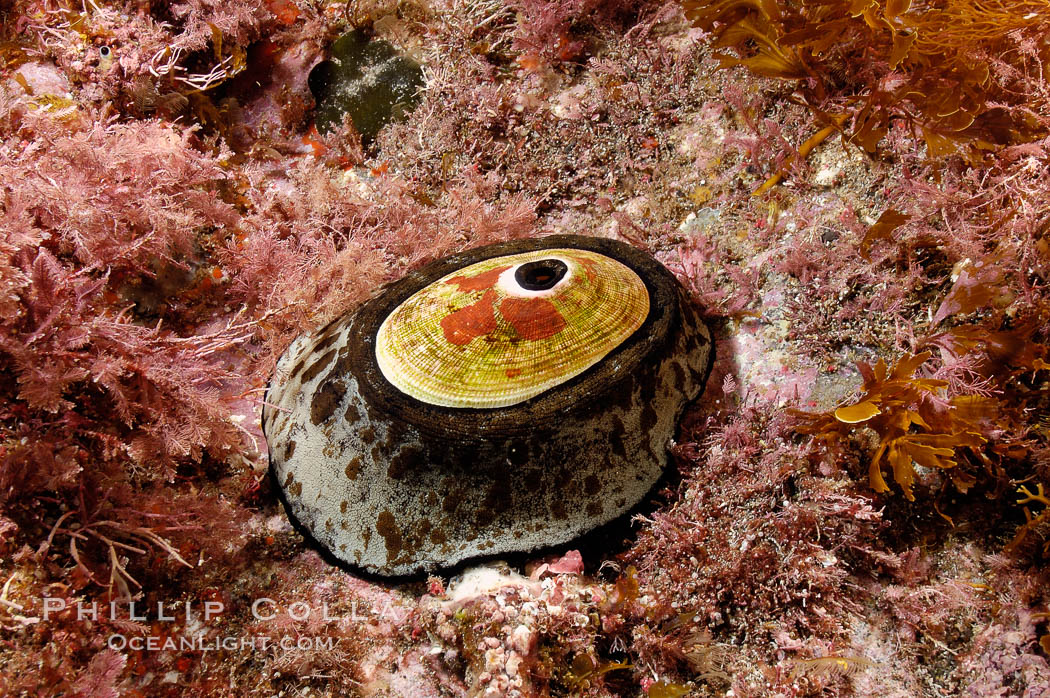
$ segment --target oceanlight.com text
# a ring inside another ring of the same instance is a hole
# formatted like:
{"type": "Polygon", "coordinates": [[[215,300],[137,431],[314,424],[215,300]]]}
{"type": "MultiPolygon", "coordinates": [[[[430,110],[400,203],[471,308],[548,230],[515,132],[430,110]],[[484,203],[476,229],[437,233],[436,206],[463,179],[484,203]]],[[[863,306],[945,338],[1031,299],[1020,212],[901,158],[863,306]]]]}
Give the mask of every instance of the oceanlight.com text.
{"type": "Polygon", "coordinates": [[[136,651],[216,651],[257,650],[264,651],[271,648],[279,648],[285,651],[299,650],[304,651],[333,650],[339,638],[327,637],[286,636],[275,638],[266,636],[226,637],[207,638],[203,635],[175,637],[167,636],[128,636],[120,634],[112,634],[107,641],[107,645],[111,650],[122,651],[128,649],[136,651]]]}

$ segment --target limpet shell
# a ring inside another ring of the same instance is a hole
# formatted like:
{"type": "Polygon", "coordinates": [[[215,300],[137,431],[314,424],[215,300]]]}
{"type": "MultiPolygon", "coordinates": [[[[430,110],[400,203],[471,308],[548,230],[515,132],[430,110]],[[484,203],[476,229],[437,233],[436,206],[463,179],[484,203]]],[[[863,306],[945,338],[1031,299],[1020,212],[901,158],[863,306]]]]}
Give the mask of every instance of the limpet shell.
{"type": "Polygon", "coordinates": [[[701,392],[713,359],[711,336],[677,279],[649,255],[613,240],[564,235],[490,245],[438,260],[394,283],[351,313],[292,343],[279,361],[262,409],[272,474],[291,518],[337,562],[368,573],[394,577],[449,567],[478,556],[530,551],[566,542],[633,509],[659,480],[669,459],[667,449],[682,409],[701,392]]]}
{"type": "Polygon", "coordinates": [[[402,392],[431,405],[465,408],[493,408],[514,405],[575,377],[602,359],[640,327],[649,311],[649,296],[643,281],[632,269],[614,259],[587,250],[554,248],[492,258],[450,273],[404,300],[381,324],[376,339],[376,360],[385,378],[402,392]]]}

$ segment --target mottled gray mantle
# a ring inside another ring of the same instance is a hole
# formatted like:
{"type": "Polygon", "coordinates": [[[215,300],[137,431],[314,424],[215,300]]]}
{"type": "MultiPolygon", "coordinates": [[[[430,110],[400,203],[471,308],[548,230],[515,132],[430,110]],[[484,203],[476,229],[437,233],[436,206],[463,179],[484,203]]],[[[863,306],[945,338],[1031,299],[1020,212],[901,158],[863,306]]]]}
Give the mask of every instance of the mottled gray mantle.
{"type": "Polygon", "coordinates": [[[668,461],[667,447],[684,406],[701,392],[713,359],[711,337],[676,278],[649,256],[617,241],[575,236],[551,236],[479,248],[432,263],[395,283],[354,312],[311,335],[298,337],[280,360],[268,391],[263,416],[273,475],[280,486],[290,515],[335,557],[353,567],[381,575],[405,575],[450,566],[470,558],[490,554],[527,551],[564,543],[634,508],[660,478],[668,461]],[[549,247],[578,247],[610,256],[633,268],[645,282],[650,294],[650,313],[643,325],[612,353],[579,376],[520,404],[495,409],[460,409],[431,406],[400,393],[383,378],[374,359],[375,334],[382,320],[407,297],[450,272],[488,258],[549,247]]]}

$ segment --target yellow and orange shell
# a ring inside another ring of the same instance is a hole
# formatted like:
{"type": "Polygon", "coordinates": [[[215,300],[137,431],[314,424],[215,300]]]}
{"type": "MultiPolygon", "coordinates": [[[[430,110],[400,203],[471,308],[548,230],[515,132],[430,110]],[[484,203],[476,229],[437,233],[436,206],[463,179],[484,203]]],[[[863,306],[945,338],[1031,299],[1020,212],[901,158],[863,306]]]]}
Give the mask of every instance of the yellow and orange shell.
{"type": "Polygon", "coordinates": [[[492,258],[455,271],[415,293],[389,314],[378,330],[375,349],[377,362],[385,378],[399,390],[425,403],[447,407],[480,408],[506,407],[521,402],[575,377],[605,357],[639,328],[649,313],[649,295],[643,280],[631,269],[613,258],[587,250],[562,248],[535,251],[492,258]],[[566,273],[551,289],[526,289],[515,279],[515,272],[525,264],[553,259],[565,265],[566,273]]]}

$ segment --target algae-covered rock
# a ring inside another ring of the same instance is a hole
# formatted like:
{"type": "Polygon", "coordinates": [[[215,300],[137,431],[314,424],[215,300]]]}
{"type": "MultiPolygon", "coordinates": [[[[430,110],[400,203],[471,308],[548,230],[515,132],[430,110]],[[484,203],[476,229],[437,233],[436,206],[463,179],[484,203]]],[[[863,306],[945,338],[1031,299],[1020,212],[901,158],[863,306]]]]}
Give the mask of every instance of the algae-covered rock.
{"type": "Polygon", "coordinates": [[[316,65],[309,76],[309,86],[318,104],[315,119],[317,129],[323,134],[333,130],[348,116],[366,145],[374,140],[380,130],[388,123],[404,118],[419,102],[418,90],[423,86],[423,76],[420,64],[408,57],[399,54],[389,42],[371,39],[362,30],[355,30],[337,39],[331,46],[331,58],[316,65]]]}

